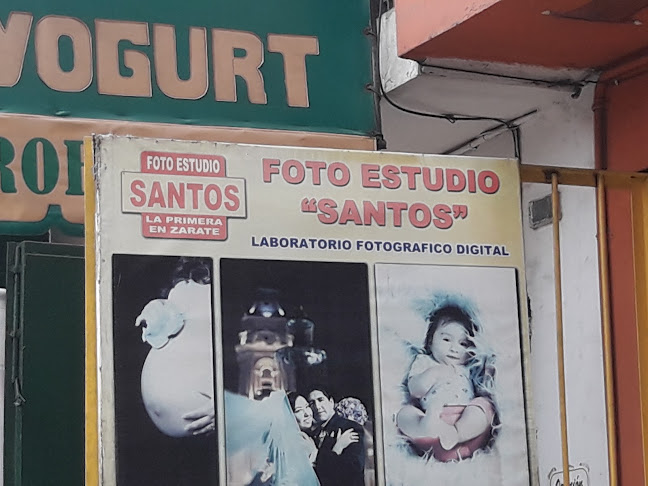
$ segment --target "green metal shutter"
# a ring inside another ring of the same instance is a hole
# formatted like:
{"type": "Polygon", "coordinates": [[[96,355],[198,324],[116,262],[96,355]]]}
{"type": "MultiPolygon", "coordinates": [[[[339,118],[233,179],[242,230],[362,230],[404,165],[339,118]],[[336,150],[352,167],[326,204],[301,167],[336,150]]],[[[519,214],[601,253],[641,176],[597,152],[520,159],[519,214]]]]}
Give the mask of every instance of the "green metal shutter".
{"type": "Polygon", "coordinates": [[[79,246],[24,242],[9,244],[7,258],[7,310],[5,387],[4,486],[81,486],[84,482],[84,270],[83,247],[79,246]]]}

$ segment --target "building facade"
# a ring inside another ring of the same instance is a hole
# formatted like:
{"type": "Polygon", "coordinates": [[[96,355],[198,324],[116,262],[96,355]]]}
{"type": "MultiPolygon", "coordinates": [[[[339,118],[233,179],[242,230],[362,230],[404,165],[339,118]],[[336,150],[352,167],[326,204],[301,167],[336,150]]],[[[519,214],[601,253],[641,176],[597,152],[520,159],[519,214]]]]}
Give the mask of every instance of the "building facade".
{"type": "Polygon", "coordinates": [[[644,181],[629,174],[646,170],[644,132],[648,119],[645,97],[648,56],[648,2],[548,0],[533,3],[504,0],[439,2],[396,0],[394,6],[384,4],[380,26],[383,130],[388,150],[417,152],[517,157],[522,165],[526,271],[531,317],[530,381],[537,440],[538,484],[553,484],[567,451],[572,480],[588,478],[589,484],[645,484],[646,474],[644,417],[645,385],[645,296],[644,181]],[[542,225],[534,211],[551,192],[551,172],[557,175],[561,203],[560,242],[562,261],[558,274],[553,264],[552,227],[542,225]],[[563,322],[564,353],[558,352],[557,305],[563,322]],[[525,170],[542,165],[545,178],[525,177],[525,170]],[[605,172],[607,182],[604,192],[595,190],[595,179],[605,172]],[[556,278],[562,286],[562,305],[556,304],[556,278]],[[564,357],[564,394],[561,390],[562,370],[558,353],[564,357]],[[612,182],[615,173],[622,172],[619,184],[612,182]],[[561,407],[567,418],[561,431],[561,407]],[[577,182],[569,178],[575,174],[584,177],[577,182]],[[566,448],[560,434],[568,436],[566,448]],[[604,217],[608,227],[599,225],[604,217]]]}

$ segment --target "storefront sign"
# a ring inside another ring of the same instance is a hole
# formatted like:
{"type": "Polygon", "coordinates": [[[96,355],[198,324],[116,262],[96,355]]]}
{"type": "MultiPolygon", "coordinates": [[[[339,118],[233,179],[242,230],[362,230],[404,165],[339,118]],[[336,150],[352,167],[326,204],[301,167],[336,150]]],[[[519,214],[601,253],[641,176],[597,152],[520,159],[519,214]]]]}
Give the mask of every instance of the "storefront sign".
{"type": "Polygon", "coordinates": [[[229,126],[289,129],[367,135],[375,129],[372,94],[365,87],[372,82],[370,39],[364,31],[370,24],[369,0],[340,1],[324,4],[314,1],[281,0],[273,3],[244,0],[233,3],[196,2],[180,5],[169,0],[136,2],[117,0],[104,4],[67,0],[54,5],[44,0],[23,0],[13,5],[5,2],[0,9],[0,105],[3,112],[56,116],[229,126]]]}
{"type": "Polygon", "coordinates": [[[0,126],[6,127],[0,134],[0,234],[43,234],[51,226],[57,226],[68,233],[81,235],[83,231],[83,213],[82,152],[83,137],[93,133],[109,133],[138,136],[154,136],[200,140],[210,140],[277,145],[370,149],[375,145],[372,139],[361,137],[272,130],[236,129],[145,123],[133,123],[102,120],[52,120],[51,118],[19,115],[0,115],[0,126]]]}
{"type": "Polygon", "coordinates": [[[32,13],[10,13],[3,35],[8,46],[4,52],[5,58],[0,87],[15,87],[22,77],[28,39],[33,35],[37,75],[47,88],[56,92],[83,92],[91,86],[95,72],[97,73],[96,88],[98,94],[142,98],[152,98],[153,86],[151,59],[144,53],[133,49],[121,50],[118,45],[125,41],[137,46],[151,46],[155,63],[155,82],[158,89],[170,99],[196,100],[204,97],[210,89],[209,67],[214,74],[213,87],[215,101],[236,102],[238,98],[236,76],[241,77],[246,84],[248,102],[255,104],[268,104],[267,93],[261,69],[265,52],[279,53],[283,60],[284,71],[282,78],[286,92],[285,103],[289,106],[307,108],[309,104],[306,63],[306,56],[319,56],[319,40],[314,36],[268,34],[265,44],[255,33],[226,29],[212,29],[209,37],[206,28],[189,26],[189,78],[185,80],[179,78],[175,25],[113,20],[95,20],[95,39],[87,25],[80,20],[72,17],[48,15],[35,22],[32,13]],[[62,68],[63,56],[59,43],[62,38],[69,39],[73,62],[67,70],[62,68]],[[120,67],[122,62],[133,71],[127,75],[121,74],[120,67]],[[235,56],[236,49],[246,50],[246,56],[235,56]],[[208,40],[212,45],[212,57],[208,58],[208,40]],[[97,46],[94,58],[92,45],[97,46]]]}
{"type": "MultiPolygon", "coordinates": [[[[266,135],[241,137],[236,131],[256,129],[323,133],[343,136],[334,146],[354,149],[360,141],[348,141],[350,135],[363,140],[365,149],[377,132],[373,93],[366,88],[372,83],[371,38],[365,31],[370,24],[369,0],[326,2],[287,0],[261,3],[251,0],[232,2],[192,2],[183,6],[169,0],[145,1],[114,0],[106,4],[68,0],[53,5],[45,0],[24,0],[0,6],[0,217],[0,233],[34,234],[55,225],[67,232],[80,233],[82,209],[78,201],[83,192],[79,176],[81,139],[93,133],[119,133],[142,136],[141,122],[194,126],[197,130],[159,128],[170,138],[286,144],[281,136],[271,143],[266,135]],[[222,128],[210,133],[206,127],[235,127],[232,134],[222,128]]],[[[292,135],[293,145],[319,145],[315,139],[299,143],[300,136],[292,135]]]]}
{"type": "MultiPolygon", "coordinates": [[[[527,485],[530,479],[523,369],[527,332],[518,167],[516,161],[126,138],[95,137],[97,286],[87,290],[97,298],[101,466],[91,457],[88,470],[101,470],[102,485],[155,484],[276,484],[313,485],[436,484],[527,485]]],[[[96,371],[89,370],[90,390],[96,371]]]]}

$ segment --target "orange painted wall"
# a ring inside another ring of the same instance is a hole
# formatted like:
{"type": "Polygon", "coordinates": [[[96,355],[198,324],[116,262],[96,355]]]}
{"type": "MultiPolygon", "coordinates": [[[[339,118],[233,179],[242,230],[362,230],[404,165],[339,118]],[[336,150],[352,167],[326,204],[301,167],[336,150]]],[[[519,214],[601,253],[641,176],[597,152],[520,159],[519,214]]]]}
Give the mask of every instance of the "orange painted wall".
{"type": "Polygon", "coordinates": [[[428,40],[433,38],[476,15],[484,10],[501,1],[502,0],[455,0],[442,2],[425,0],[394,0],[397,13],[398,49],[399,55],[406,53],[417,47],[428,40]]]}
{"type": "MultiPolygon", "coordinates": [[[[595,22],[564,18],[560,15],[603,0],[395,0],[399,55],[410,59],[421,60],[428,58],[454,58],[488,62],[517,63],[550,67],[588,68],[605,66],[638,49],[645,48],[648,41],[648,31],[643,24],[648,24],[648,8],[636,15],[637,25],[631,22],[595,22]]],[[[622,0],[604,0],[610,2],[622,0]]]]}
{"type": "MultiPolygon", "coordinates": [[[[632,486],[646,483],[642,439],[641,406],[638,345],[637,340],[638,334],[634,296],[635,277],[633,267],[633,255],[630,199],[628,191],[608,191],[608,236],[610,255],[610,271],[612,295],[612,312],[615,353],[615,374],[617,405],[619,477],[621,486],[632,486]]],[[[648,72],[616,84],[610,83],[607,90],[607,165],[609,170],[638,171],[648,168],[648,72]]]]}
{"type": "Polygon", "coordinates": [[[608,191],[608,246],[610,254],[611,317],[613,326],[614,360],[614,375],[616,402],[618,477],[620,486],[633,486],[645,484],[644,475],[641,418],[640,380],[639,373],[636,318],[634,295],[634,278],[632,252],[632,229],[629,219],[631,212],[630,192],[622,190],[608,191]]]}
{"type": "Polygon", "coordinates": [[[648,72],[628,80],[621,80],[618,86],[613,83],[607,89],[608,102],[607,106],[608,134],[607,138],[608,152],[608,168],[615,170],[625,170],[638,171],[648,168],[648,72]]]}

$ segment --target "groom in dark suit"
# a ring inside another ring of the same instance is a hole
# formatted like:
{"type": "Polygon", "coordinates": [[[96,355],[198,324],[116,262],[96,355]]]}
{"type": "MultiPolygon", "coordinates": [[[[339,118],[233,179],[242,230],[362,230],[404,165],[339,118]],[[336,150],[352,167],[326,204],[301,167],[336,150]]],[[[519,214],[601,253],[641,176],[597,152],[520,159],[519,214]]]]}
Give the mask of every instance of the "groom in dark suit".
{"type": "Polygon", "coordinates": [[[313,438],[318,449],[315,465],[315,471],[322,486],[364,486],[365,449],[363,428],[357,423],[344,418],[335,411],[333,399],[329,393],[321,387],[314,387],[308,395],[316,423],[313,433],[313,438]]]}

